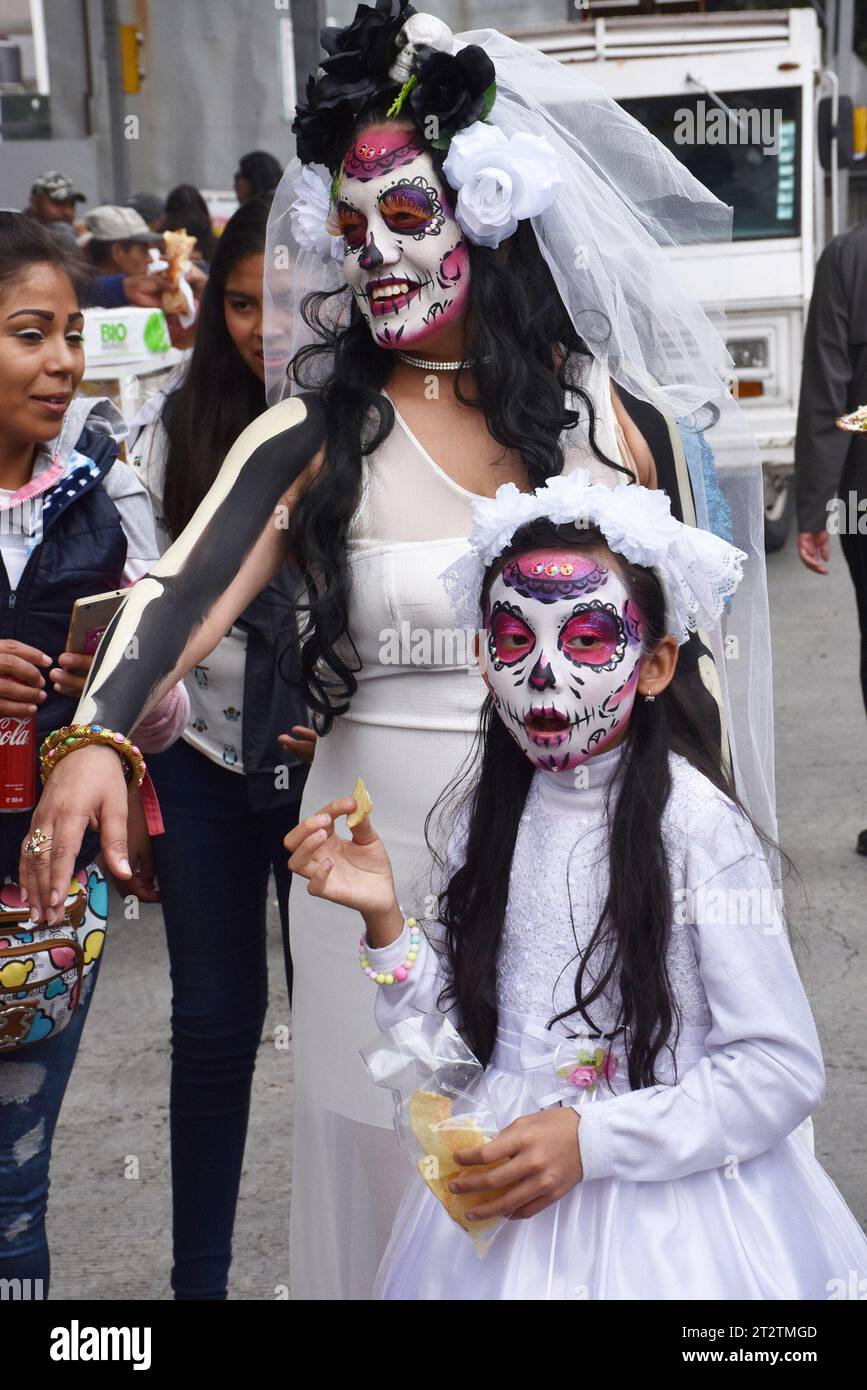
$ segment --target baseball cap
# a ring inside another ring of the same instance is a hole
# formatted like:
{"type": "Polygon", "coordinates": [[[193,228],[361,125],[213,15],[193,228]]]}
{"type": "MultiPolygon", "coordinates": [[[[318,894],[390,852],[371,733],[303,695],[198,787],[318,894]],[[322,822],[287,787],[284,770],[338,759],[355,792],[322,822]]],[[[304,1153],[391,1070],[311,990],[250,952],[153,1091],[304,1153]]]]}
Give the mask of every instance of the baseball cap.
{"type": "Polygon", "coordinates": [[[88,211],[83,220],[87,232],[97,241],[131,241],[158,244],[163,240],[159,234],[152,232],[140,214],[130,207],[104,205],[88,211]]]}
{"type": "Polygon", "coordinates": [[[48,171],[39,177],[33,184],[31,190],[32,194],[44,193],[56,202],[80,201],[86,201],[86,195],[76,190],[72,181],[66,176],[56,171],[48,171]]]}

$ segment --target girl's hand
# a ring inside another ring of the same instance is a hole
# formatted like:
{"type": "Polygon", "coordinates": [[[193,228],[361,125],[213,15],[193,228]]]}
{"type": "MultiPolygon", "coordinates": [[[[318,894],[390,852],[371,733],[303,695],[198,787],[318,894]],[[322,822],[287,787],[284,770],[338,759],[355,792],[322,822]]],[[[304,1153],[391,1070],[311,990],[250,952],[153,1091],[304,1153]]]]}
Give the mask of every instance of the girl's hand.
{"type": "Polygon", "coordinates": [[[76,749],[63,759],[49,777],[32,817],[31,828],[22,844],[19,866],[19,880],[25,900],[31,905],[31,920],[52,925],[62,917],[64,900],[85,829],[89,826],[100,830],[102,848],[108,871],[127,881],[132,875],[127,857],[127,790],[121,758],[109,747],[92,744],[76,749]],[[24,854],[24,848],[36,828],[51,838],[51,842],[39,856],[24,854]]]}
{"type": "Polygon", "coordinates": [[[578,1137],[580,1118],[573,1109],[561,1107],[520,1117],[508,1126],[491,1142],[457,1152],[454,1157],[463,1165],[487,1164],[504,1158],[508,1160],[489,1173],[469,1174],[451,1179],[448,1185],[453,1192],[479,1192],[481,1198],[498,1189],[517,1184],[506,1196],[496,1197],[471,1209],[467,1216],[475,1220],[504,1215],[516,1220],[531,1217],[557,1201],[582,1180],[583,1174],[578,1137]]]}
{"type": "Polygon", "coordinates": [[[278,742],[288,753],[309,763],[313,761],[318,737],[314,729],[304,726],[292,726],[291,734],[283,734],[278,736],[278,742]]]}
{"type": "Polygon", "coordinates": [[[82,693],[86,679],[93,661],[93,654],[85,654],[69,652],[63,652],[58,659],[58,666],[51,669],[49,676],[55,690],[62,695],[78,697],[82,693]]]}
{"type": "Polygon", "coordinates": [[[132,877],[126,880],[120,880],[108,869],[107,874],[121,898],[134,897],[144,903],[159,903],[161,899],[155,880],[155,871],[153,849],[140,789],[132,786],[128,794],[128,814],[127,831],[128,857],[133,871],[132,877]]]}
{"type": "Polygon", "coordinates": [[[41,669],[51,665],[51,658],[37,649],[13,639],[2,639],[0,643],[0,717],[9,716],[21,718],[34,713],[47,696],[44,690],[45,679],[41,669]]]}
{"type": "Polygon", "coordinates": [[[367,817],[351,830],[352,840],[341,839],[336,832],[336,819],[350,813],[357,806],[353,797],[333,801],[315,815],[300,823],[285,837],[284,844],[291,854],[287,867],[309,880],[308,893],[359,911],[367,919],[388,919],[397,908],[392,870],[386,850],[367,817]]]}

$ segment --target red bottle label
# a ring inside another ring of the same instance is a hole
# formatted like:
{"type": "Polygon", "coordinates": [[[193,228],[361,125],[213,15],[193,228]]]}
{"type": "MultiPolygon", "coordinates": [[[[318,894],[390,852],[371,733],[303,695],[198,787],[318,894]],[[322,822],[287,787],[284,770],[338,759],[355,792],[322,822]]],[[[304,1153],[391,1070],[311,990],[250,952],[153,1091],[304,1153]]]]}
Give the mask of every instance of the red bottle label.
{"type": "Polygon", "coordinates": [[[10,812],[30,810],[36,805],[36,716],[0,716],[0,812],[10,812]]]}

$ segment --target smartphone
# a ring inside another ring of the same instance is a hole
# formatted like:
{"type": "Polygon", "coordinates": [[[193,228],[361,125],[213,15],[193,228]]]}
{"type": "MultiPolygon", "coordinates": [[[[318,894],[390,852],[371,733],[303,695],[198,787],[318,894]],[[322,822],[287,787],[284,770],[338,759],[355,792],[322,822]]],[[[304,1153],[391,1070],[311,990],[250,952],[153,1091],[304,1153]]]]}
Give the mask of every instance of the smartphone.
{"type": "Polygon", "coordinates": [[[111,621],[130,589],[125,588],[77,599],[74,605],[68,631],[65,650],[76,653],[90,655],[94,653],[105,630],[111,621]]]}

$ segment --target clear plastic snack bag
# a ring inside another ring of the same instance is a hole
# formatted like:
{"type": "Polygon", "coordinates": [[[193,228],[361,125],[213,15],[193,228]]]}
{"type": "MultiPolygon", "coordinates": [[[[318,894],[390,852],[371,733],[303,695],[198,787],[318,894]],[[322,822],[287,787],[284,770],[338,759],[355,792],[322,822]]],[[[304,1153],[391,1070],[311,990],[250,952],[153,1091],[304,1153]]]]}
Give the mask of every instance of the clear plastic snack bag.
{"type": "Polygon", "coordinates": [[[398,1023],[360,1051],[361,1057],[374,1084],[393,1090],[395,1105],[395,1127],[402,1146],[431,1192],[441,1203],[452,1220],[471,1237],[476,1253],[483,1258],[507,1217],[468,1221],[467,1212],[497,1195],[492,1192],[451,1193],[449,1184],[457,1175],[490,1171],[499,1164],[463,1166],[453,1157],[456,1151],[473,1148],[495,1137],[499,1129],[486,1084],[484,1069],[446,1016],[427,1013],[398,1023]]]}

